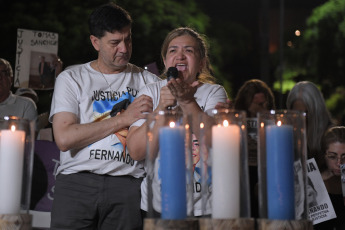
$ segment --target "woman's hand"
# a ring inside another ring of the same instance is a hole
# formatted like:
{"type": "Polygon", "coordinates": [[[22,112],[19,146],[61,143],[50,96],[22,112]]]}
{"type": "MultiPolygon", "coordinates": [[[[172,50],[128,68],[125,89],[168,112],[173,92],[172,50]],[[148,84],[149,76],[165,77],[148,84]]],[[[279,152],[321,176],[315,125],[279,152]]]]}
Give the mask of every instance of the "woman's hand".
{"type": "Polygon", "coordinates": [[[194,81],[191,85],[185,82],[179,78],[175,79],[171,79],[168,83],[167,86],[171,93],[176,99],[179,105],[185,105],[195,101],[194,93],[195,94],[197,90],[197,89],[200,84],[198,81],[194,81]]]}
{"type": "Polygon", "coordinates": [[[168,107],[174,107],[176,104],[176,100],[167,86],[163,86],[160,91],[160,96],[159,103],[156,110],[164,110],[168,107]]]}
{"type": "Polygon", "coordinates": [[[234,106],[232,101],[230,99],[226,99],[228,100],[224,103],[222,102],[218,102],[215,107],[215,109],[233,109],[234,106]]]}

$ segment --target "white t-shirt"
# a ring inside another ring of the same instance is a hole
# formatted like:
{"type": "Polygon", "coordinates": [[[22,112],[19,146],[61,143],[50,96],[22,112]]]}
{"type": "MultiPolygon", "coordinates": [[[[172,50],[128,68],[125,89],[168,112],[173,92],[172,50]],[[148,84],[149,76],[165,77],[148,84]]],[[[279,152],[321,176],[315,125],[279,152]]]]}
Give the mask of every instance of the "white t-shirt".
{"type": "Polygon", "coordinates": [[[8,98],[4,101],[0,103],[0,117],[2,118],[5,116],[15,116],[33,121],[37,121],[37,108],[35,102],[31,99],[30,98],[16,95],[11,92],[8,98]]]}
{"type": "MultiPolygon", "coordinates": [[[[132,64],[128,64],[126,70],[118,74],[102,74],[91,67],[89,63],[74,66],[62,72],[56,79],[49,120],[51,121],[54,114],[61,112],[70,112],[76,114],[79,120],[80,124],[91,123],[110,118],[125,109],[138,95],[139,89],[146,85],[161,80],[155,75],[132,64]],[[111,95],[113,91],[113,98],[111,95]]],[[[126,138],[128,129],[124,129],[119,131],[104,138],[81,149],[72,149],[65,152],[60,152],[60,165],[56,173],[69,174],[84,171],[88,171],[97,174],[105,174],[114,176],[129,175],[137,178],[144,177],[143,162],[134,161],[131,158],[126,147],[126,138]]]]}
{"type": "MultiPolygon", "coordinates": [[[[225,89],[221,86],[216,84],[212,84],[204,83],[199,87],[194,95],[197,103],[204,112],[211,109],[214,109],[218,102],[226,102],[227,96],[225,89]]],[[[194,180],[194,192],[193,197],[194,201],[194,215],[198,216],[202,215],[201,185],[200,178],[201,161],[196,164],[193,176],[194,180]]],[[[156,211],[161,212],[161,195],[160,190],[161,184],[158,172],[159,170],[159,157],[156,158],[155,164],[154,175],[152,183],[153,199],[153,206],[156,211]]],[[[156,109],[159,103],[160,93],[160,89],[167,84],[167,79],[159,82],[146,85],[145,87],[140,90],[139,95],[143,94],[152,97],[153,101],[153,108],[156,109]]],[[[148,207],[147,200],[148,195],[147,192],[147,181],[145,177],[141,187],[142,198],[141,201],[141,208],[147,212],[148,207]]],[[[210,198],[209,200],[210,194],[208,191],[207,196],[208,198],[204,215],[211,213],[210,198]]],[[[141,126],[145,121],[145,119],[141,119],[130,126],[141,126]]],[[[197,152],[199,147],[195,148],[197,152]]],[[[197,143],[196,139],[193,144],[197,143]]],[[[194,151],[193,154],[197,154],[194,151]]],[[[211,189],[209,186],[209,191],[211,189]]]]}

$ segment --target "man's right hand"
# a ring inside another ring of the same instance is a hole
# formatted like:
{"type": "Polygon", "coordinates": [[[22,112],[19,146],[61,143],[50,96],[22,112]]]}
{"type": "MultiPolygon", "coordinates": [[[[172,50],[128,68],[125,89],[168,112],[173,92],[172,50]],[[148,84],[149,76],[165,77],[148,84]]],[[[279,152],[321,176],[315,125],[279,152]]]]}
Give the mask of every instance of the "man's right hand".
{"type": "Polygon", "coordinates": [[[145,118],[145,113],[151,113],[153,110],[153,105],[152,98],[146,95],[142,95],[138,97],[134,99],[134,100],[127,108],[124,112],[121,112],[121,115],[128,125],[128,127],[133,124],[133,123],[139,119],[141,119],[145,118]]]}

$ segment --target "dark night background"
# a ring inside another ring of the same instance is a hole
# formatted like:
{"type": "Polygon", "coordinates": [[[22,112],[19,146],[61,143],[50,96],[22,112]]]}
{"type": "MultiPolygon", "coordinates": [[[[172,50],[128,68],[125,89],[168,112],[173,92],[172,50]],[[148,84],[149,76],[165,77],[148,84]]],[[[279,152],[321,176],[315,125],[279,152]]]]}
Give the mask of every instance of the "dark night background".
{"type": "MultiPolygon", "coordinates": [[[[134,21],[133,28],[133,52],[131,62],[142,67],[155,61],[161,71],[163,67],[160,58],[160,47],[166,34],[171,30],[179,26],[192,26],[198,31],[207,35],[210,46],[210,57],[218,83],[222,84],[228,92],[230,98],[234,98],[240,86],[247,80],[257,78],[266,82],[274,91],[278,108],[284,108],[284,101],[289,89],[299,80],[310,80],[319,85],[326,99],[331,99],[336,91],[338,95],[345,95],[344,85],[345,57],[345,21],[345,0],[227,0],[215,0],[211,1],[203,0],[119,0],[115,2],[129,11],[134,21]],[[293,35],[297,29],[301,31],[300,38],[293,35]],[[318,11],[314,12],[316,8],[323,8],[318,11]]],[[[36,0],[26,1],[14,0],[10,1],[0,0],[0,30],[1,36],[0,49],[1,57],[10,61],[14,67],[16,56],[16,34],[17,28],[47,31],[59,33],[59,55],[64,63],[64,67],[75,64],[87,62],[97,57],[89,41],[89,35],[87,25],[87,18],[91,11],[99,5],[108,2],[104,0],[83,1],[79,0],[36,0]]],[[[338,99],[327,104],[332,113],[338,117],[345,114],[343,107],[338,105],[343,101],[338,99]]],[[[43,98],[38,109],[47,110],[49,106],[49,96],[52,92],[38,92],[43,98]]]]}

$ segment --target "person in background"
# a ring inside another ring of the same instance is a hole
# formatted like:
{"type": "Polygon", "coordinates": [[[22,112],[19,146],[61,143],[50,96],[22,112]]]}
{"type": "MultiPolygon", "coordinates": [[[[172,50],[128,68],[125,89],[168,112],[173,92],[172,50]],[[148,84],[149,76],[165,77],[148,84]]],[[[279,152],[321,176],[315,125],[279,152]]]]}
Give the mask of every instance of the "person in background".
{"type": "Polygon", "coordinates": [[[321,146],[323,161],[321,162],[325,165],[325,169],[321,171],[321,175],[325,185],[331,201],[335,211],[337,218],[333,219],[314,225],[314,230],[341,230],[345,229],[345,210],[342,187],[341,174],[341,170],[340,165],[345,163],[345,126],[335,126],[328,129],[324,134],[322,138],[321,146]]]}
{"type": "Polygon", "coordinates": [[[90,39],[94,48],[98,53],[97,59],[81,65],[74,66],[63,71],[56,79],[49,120],[52,122],[55,141],[60,150],[60,165],[57,170],[53,207],[51,213],[51,229],[92,229],[113,230],[142,229],[142,220],[140,206],[140,186],[145,173],[142,161],[136,161],[132,159],[127,150],[126,138],[129,126],[137,120],[145,117],[145,113],[152,112],[152,99],[146,95],[138,96],[139,89],[149,83],[159,81],[160,78],[141,68],[129,63],[132,52],[132,35],[131,30],[132,20],[128,12],[114,3],[109,3],[100,6],[92,12],[89,18],[90,39]]]}
{"type": "MultiPolygon", "coordinates": [[[[165,72],[171,67],[176,67],[180,76],[176,79],[166,80],[146,85],[143,89],[140,90],[140,95],[146,95],[153,99],[153,111],[162,111],[171,106],[173,111],[182,111],[183,114],[189,114],[194,118],[198,117],[209,109],[214,109],[218,102],[226,103],[227,97],[225,89],[221,86],[214,83],[215,79],[209,72],[210,68],[208,58],[208,50],[204,37],[194,30],[187,27],[181,27],[173,30],[167,35],[163,43],[161,51],[161,57],[165,66],[165,72]]],[[[142,160],[145,158],[146,140],[146,127],[145,118],[133,124],[130,129],[128,137],[128,146],[132,158],[136,160],[142,160]]],[[[202,213],[201,202],[201,193],[194,193],[194,215],[198,216],[212,213],[209,206],[205,213],[202,213]]],[[[142,209],[147,212],[147,180],[145,178],[142,184],[142,209]]],[[[199,150],[198,137],[195,130],[199,129],[192,124],[191,127],[193,135],[193,144],[195,156],[199,150]]],[[[156,211],[160,212],[160,197],[159,191],[154,195],[153,204],[156,211]]],[[[153,186],[159,189],[152,189],[155,191],[159,190],[160,184],[157,174],[154,177],[153,186]]],[[[194,166],[197,168],[201,167],[201,160],[194,166]]],[[[200,178],[194,178],[195,183],[200,178]]],[[[158,163],[155,167],[159,167],[158,163]]]]}
{"type": "Polygon", "coordinates": [[[257,113],[261,111],[267,111],[275,108],[275,99],[273,94],[271,90],[268,85],[264,82],[258,79],[252,79],[247,81],[242,85],[237,94],[234,101],[234,108],[238,110],[242,110],[246,111],[248,118],[253,117],[257,117],[257,113]]]}
{"type": "Polygon", "coordinates": [[[35,103],[36,104],[38,103],[39,99],[37,94],[33,89],[29,88],[17,88],[16,93],[15,91],[15,95],[31,98],[35,103]]]}
{"type": "Polygon", "coordinates": [[[287,105],[287,109],[300,111],[306,113],[307,142],[307,155],[308,159],[314,158],[321,172],[326,168],[319,163],[322,161],[321,142],[322,137],[324,133],[329,127],[334,126],[331,116],[326,106],[324,98],[321,92],[314,83],[307,81],[303,81],[297,83],[291,90],[288,95],[286,105],[287,105]]]}
{"type": "Polygon", "coordinates": [[[257,148],[257,113],[270,110],[275,109],[275,100],[274,95],[269,86],[264,82],[258,79],[252,79],[247,81],[242,85],[237,94],[234,101],[234,109],[238,110],[242,110],[246,112],[247,119],[248,149],[248,153],[249,173],[251,205],[251,217],[259,217],[258,208],[258,180],[257,155],[258,157],[257,148]]]}
{"type": "Polygon", "coordinates": [[[56,54],[52,55],[53,60],[52,62],[51,69],[52,75],[54,79],[54,81],[56,77],[60,74],[63,69],[63,63],[61,59],[56,55],[54,55],[56,54]]]}
{"type": "Polygon", "coordinates": [[[11,87],[13,83],[13,73],[12,68],[10,64],[7,60],[0,58],[0,116],[1,120],[4,116],[14,116],[36,122],[37,116],[37,108],[33,100],[29,98],[16,95],[11,92],[11,87]]]}
{"type": "MultiPolygon", "coordinates": [[[[37,139],[40,140],[44,139],[46,140],[53,141],[52,133],[49,121],[48,120],[49,116],[49,112],[46,112],[40,113],[37,111],[39,113],[37,118],[36,126],[37,134],[37,139]],[[40,133],[43,132],[42,134],[40,133]]],[[[15,95],[26,97],[32,99],[35,103],[35,104],[38,109],[39,105],[38,107],[39,98],[37,94],[34,89],[28,88],[17,88],[15,95]]]]}

